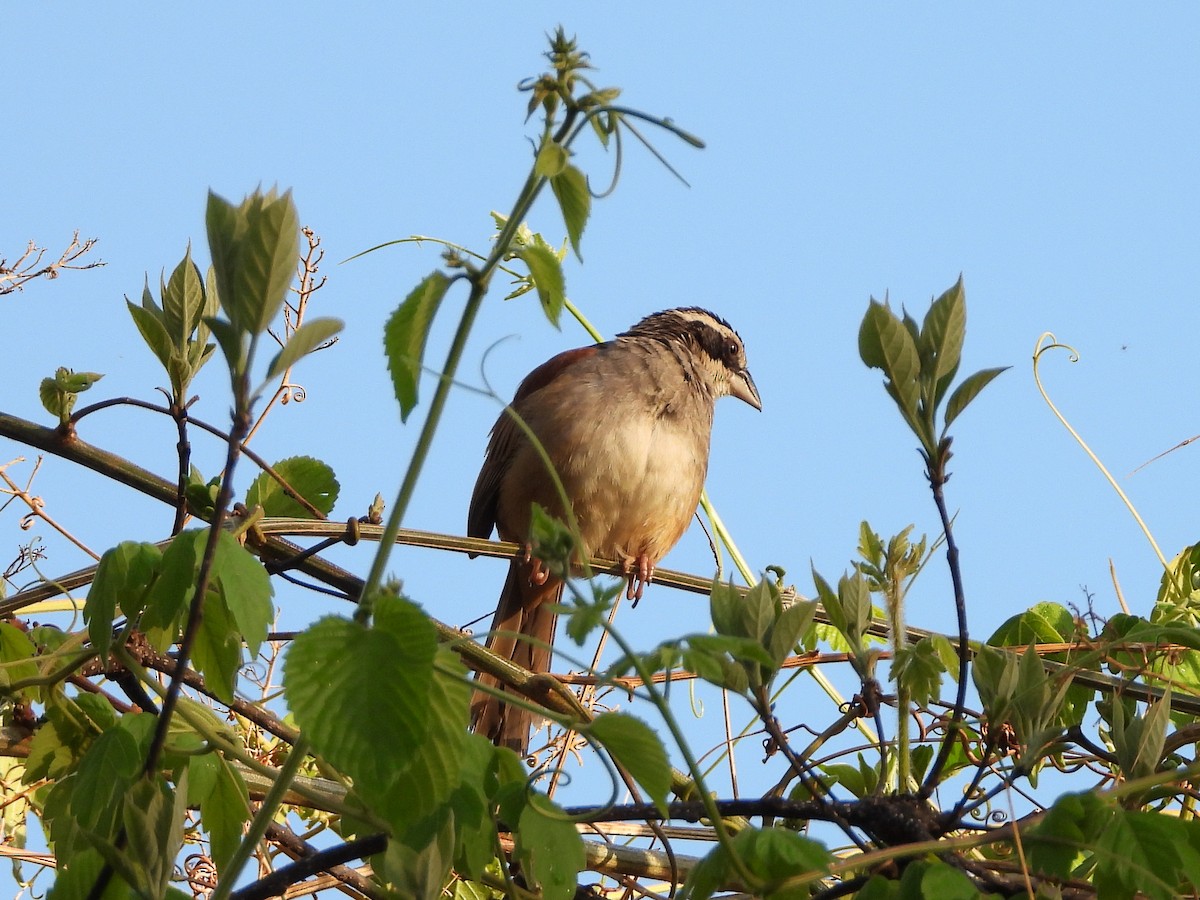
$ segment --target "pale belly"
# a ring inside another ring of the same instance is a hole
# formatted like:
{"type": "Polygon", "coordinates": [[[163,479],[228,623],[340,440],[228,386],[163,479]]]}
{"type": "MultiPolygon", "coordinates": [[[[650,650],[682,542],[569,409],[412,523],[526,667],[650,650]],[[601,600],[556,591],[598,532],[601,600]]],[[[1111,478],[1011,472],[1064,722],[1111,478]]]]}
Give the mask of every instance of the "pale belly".
{"type": "Polygon", "coordinates": [[[574,453],[562,474],[567,493],[572,497],[583,541],[592,554],[624,560],[645,556],[655,563],[678,541],[696,509],[706,469],[707,443],[679,430],[672,419],[618,423],[596,443],[606,444],[607,451],[586,450],[574,453]]]}

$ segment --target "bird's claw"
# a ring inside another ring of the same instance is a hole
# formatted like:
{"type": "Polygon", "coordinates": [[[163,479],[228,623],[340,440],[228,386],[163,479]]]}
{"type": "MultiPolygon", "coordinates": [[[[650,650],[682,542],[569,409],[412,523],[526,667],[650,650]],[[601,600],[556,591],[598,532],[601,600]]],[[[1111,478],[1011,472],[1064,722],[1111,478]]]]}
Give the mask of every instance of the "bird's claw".
{"type": "Polygon", "coordinates": [[[642,597],[646,586],[651,581],[654,571],[654,565],[646,555],[642,554],[635,559],[627,560],[625,566],[628,580],[626,594],[626,599],[632,601],[634,607],[642,597]]]}
{"type": "Polygon", "coordinates": [[[529,571],[528,578],[530,585],[537,586],[544,585],[548,580],[550,576],[550,571],[543,561],[533,556],[532,551],[532,546],[527,543],[524,546],[523,562],[527,565],[529,571]]]}

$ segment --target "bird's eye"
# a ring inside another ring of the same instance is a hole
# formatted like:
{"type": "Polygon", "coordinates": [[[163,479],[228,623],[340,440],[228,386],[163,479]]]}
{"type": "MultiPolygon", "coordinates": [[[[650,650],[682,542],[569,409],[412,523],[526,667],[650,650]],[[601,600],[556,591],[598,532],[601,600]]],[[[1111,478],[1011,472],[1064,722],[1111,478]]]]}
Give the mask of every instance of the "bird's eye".
{"type": "Polygon", "coordinates": [[[730,341],[726,346],[726,355],[728,359],[733,360],[737,359],[739,352],[739,346],[735,341],[730,341]]]}

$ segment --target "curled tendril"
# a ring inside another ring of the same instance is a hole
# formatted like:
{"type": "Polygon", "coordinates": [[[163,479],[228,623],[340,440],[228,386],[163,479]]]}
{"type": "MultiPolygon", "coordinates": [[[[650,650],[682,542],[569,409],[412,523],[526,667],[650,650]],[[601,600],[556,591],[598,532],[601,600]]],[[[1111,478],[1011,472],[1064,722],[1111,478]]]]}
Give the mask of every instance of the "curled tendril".
{"type": "Polygon", "coordinates": [[[208,895],[217,885],[217,870],[214,862],[211,857],[201,854],[194,854],[187,857],[184,863],[184,873],[195,900],[200,900],[208,895]]]}
{"type": "Polygon", "coordinates": [[[1081,447],[1121,499],[1145,535],[1160,563],[1170,575],[1171,570],[1169,565],[1148,527],[1128,497],[1099,458],[1053,403],[1042,383],[1039,369],[1042,357],[1047,351],[1061,349],[1069,351],[1069,362],[1078,362],[1080,357],[1077,351],[1069,345],[1060,343],[1052,332],[1045,332],[1038,339],[1033,356],[1033,374],[1036,385],[1044,401],[1056,417],[1081,447]]]}
{"type": "Polygon", "coordinates": [[[281,404],[285,405],[294,400],[297,403],[302,403],[307,399],[306,389],[301,385],[290,383],[281,387],[279,397],[281,404]]]}

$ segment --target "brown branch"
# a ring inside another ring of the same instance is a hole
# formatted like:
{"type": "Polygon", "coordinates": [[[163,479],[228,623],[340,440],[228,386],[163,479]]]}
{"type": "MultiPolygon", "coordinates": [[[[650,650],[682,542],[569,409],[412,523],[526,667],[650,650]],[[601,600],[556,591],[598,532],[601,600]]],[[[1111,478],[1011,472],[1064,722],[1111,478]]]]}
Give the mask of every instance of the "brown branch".
{"type": "Polygon", "coordinates": [[[6,259],[0,257],[0,295],[23,290],[26,283],[39,278],[56,279],[63,270],[85,270],[106,265],[102,260],[77,265],[80,259],[92,250],[98,240],[93,238],[80,242],[79,232],[75,231],[70,243],[57,260],[44,266],[40,265],[47,251],[31,240],[20,257],[10,265],[6,259]]]}

